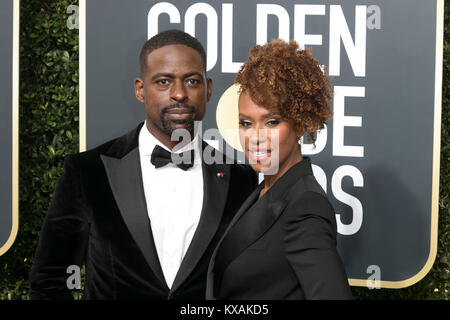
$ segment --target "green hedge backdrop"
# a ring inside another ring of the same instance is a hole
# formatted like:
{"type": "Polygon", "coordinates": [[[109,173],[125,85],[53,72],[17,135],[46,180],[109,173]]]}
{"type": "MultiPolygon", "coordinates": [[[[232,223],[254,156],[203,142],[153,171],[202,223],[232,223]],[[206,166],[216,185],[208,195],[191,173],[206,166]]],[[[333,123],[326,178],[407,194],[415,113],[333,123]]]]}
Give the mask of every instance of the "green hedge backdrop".
{"type": "MultiPolygon", "coordinates": [[[[8,252],[0,257],[0,299],[28,299],[28,278],[42,223],[47,210],[56,181],[62,171],[62,163],[66,155],[78,152],[78,29],[68,29],[67,21],[71,14],[66,12],[69,5],[78,5],[78,1],[61,0],[57,1],[22,0],[20,11],[20,165],[19,191],[20,197],[19,232],[14,244],[8,252]]],[[[449,197],[449,149],[450,61],[449,39],[450,35],[450,5],[448,0],[445,4],[445,17],[442,120],[439,214],[439,240],[437,257],[432,269],[427,276],[416,284],[402,289],[372,289],[357,287],[351,287],[356,299],[449,299],[449,280],[450,210],[449,197]]],[[[74,292],[75,299],[80,297],[79,292],[74,292]]]]}

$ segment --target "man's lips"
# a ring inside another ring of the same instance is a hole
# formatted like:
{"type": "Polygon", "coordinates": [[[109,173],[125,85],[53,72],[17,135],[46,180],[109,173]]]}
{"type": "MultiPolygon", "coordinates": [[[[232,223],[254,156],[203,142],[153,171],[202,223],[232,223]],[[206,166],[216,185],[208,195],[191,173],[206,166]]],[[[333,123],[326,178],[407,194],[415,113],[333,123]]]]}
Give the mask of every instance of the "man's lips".
{"type": "Polygon", "coordinates": [[[167,116],[170,120],[186,120],[191,118],[194,116],[194,112],[190,109],[186,108],[171,108],[171,109],[165,112],[167,116]]]}
{"type": "Polygon", "coordinates": [[[171,114],[183,114],[187,113],[192,114],[193,112],[193,110],[188,108],[172,108],[168,110],[167,109],[166,113],[171,114]]]}

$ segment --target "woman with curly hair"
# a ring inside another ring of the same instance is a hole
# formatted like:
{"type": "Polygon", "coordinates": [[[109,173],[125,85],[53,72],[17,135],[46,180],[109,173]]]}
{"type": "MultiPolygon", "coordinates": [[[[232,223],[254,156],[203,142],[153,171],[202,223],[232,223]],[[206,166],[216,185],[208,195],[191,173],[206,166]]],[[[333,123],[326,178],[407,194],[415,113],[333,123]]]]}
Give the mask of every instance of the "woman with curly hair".
{"type": "Polygon", "coordinates": [[[295,40],[288,43],[278,39],[261,46],[257,45],[251,48],[249,58],[237,74],[235,81],[240,87],[239,108],[239,134],[245,155],[254,170],[264,174],[264,180],[242,205],[215,249],[208,269],[207,299],[353,299],[343,264],[336,248],[336,223],[334,211],[325,193],[313,176],[310,159],[302,155],[299,140],[306,133],[314,142],[314,134],[325,125],[332,114],[330,107],[332,88],[321,64],[306,50],[300,50],[295,40]]]}

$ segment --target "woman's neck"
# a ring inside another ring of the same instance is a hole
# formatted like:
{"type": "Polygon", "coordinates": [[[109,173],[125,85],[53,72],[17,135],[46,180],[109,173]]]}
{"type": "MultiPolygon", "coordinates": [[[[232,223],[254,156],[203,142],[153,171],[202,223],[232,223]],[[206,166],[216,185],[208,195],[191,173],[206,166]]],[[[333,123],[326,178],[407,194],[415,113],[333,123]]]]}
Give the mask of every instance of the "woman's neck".
{"type": "Polygon", "coordinates": [[[260,197],[264,194],[274,185],[276,181],[282,177],[289,169],[297,163],[303,160],[302,154],[301,154],[300,150],[297,152],[293,153],[293,155],[284,161],[280,166],[276,174],[270,175],[264,175],[264,187],[261,191],[259,197],[260,197]]]}

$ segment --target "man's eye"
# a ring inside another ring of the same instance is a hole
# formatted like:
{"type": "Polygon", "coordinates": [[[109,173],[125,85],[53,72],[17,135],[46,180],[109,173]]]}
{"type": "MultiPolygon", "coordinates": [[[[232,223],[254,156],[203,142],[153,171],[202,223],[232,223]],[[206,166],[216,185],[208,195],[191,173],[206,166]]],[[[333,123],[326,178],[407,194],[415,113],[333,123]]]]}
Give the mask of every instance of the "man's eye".
{"type": "Polygon", "coordinates": [[[191,85],[196,85],[200,83],[200,81],[196,79],[189,79],[188,78],[187,83],[191,85]]]}
{"type": "Polygon", "coordinates": [[[166,85],[170,82],[166,79],[159,79],[161,80],[157,80],[157,83],[161,85],[166,85]]]}

